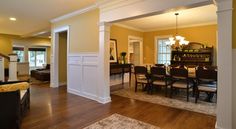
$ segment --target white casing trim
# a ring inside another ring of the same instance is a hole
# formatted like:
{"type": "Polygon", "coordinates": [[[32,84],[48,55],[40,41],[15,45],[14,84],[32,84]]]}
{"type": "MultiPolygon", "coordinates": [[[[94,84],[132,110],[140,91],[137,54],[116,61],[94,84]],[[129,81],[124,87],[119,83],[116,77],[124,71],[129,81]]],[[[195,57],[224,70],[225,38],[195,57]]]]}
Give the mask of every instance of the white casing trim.
{"type": "Polygon", "coordinates": [[[98,66],[98,53],[86,53],[88,52],[84,53],[70,54],[68,56],[68,85],[67,83],[68,92],[73,94],[77,95],[90,99],[94,100],[100,103],[107,103],[111,101],[112,100],[108,97],[103,97],[99,95],[98,89],[100,89],[101,85],[99,85],[99,81],[98,74],[99,71],[98,66]]]}

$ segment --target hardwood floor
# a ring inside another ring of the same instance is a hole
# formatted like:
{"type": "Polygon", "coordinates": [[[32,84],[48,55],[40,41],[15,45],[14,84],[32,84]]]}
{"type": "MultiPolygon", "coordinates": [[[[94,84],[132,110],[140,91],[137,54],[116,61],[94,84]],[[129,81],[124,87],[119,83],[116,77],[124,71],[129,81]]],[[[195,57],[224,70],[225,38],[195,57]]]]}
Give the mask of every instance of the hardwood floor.
{"type": "Polygon", "coordinates": [[[140,101],[135,100],[112,95],[112,102],[108,104],[103,105],[91,100],[67,93],[66,90],[66,86],[58,88],[49,88],[48,84],[44,84],[39,86],[31,86],[31,108],[24,118],[22,122],[22,129],[77,129],[85,127],[114,113],[116,113],[148,123],[161,127],[163,129],[214,129],[216,119],[215,117],[188,111],[172,108],[140,101]]]}

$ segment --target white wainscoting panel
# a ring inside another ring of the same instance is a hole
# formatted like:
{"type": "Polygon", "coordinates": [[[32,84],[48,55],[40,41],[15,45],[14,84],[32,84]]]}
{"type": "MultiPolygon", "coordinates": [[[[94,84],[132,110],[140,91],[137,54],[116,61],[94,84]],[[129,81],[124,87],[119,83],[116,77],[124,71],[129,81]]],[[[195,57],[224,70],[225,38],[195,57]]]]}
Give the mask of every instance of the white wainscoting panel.
{"type": "Polygon", "coordinates": [[[101,102],[98,92],[99,85],[98,82],[98,53],[81,53],[77,54],[69,54],[68,59],[68,86],[67,84],[68,92],[70,93],[84,97],[100,102],[101,102]]]}

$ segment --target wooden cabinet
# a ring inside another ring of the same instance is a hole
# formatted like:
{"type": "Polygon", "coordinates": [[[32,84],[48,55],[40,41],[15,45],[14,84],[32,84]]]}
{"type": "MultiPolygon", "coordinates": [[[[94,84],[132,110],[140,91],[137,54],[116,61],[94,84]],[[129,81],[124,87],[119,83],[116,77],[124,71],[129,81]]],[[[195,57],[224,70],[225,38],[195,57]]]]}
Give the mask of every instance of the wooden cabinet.
{"type": "MultiPolygon", "coordinates": [[[[188,46],[181,50],[182,51],[173,50],[171,54],[171,64],[174,65],[212,65],[213,61],[213,47],[208,48],[210,47],[205,48],[201,47],[197,49],[192,47],[190,47],[188,46]]],[[[192,45],[191,43],[190,45],[192,45]]]]}
{"type": "Polygon", "coordinates": [[[122,64],[112,63],[114,64],[110,64],[110,75],[121,74],[122,76],[122,84],[124,84],[124,75],[125,73],[129,73],[129,83],[131,83],[131,68],[132,64],[122,64]]]}

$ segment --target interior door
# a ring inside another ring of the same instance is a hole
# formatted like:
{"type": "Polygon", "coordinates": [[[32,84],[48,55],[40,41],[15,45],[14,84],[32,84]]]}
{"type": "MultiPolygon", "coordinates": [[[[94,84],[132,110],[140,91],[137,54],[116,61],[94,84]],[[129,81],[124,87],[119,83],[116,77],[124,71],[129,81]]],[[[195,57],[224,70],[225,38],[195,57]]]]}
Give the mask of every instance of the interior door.
{"type": "Polygon", "coordinates": [[[132,63],[136,66],[140,65],[140,43],[138,42],[134,42],[133,45],[134,52],[133,55],[133,62],[132,63]]]}

